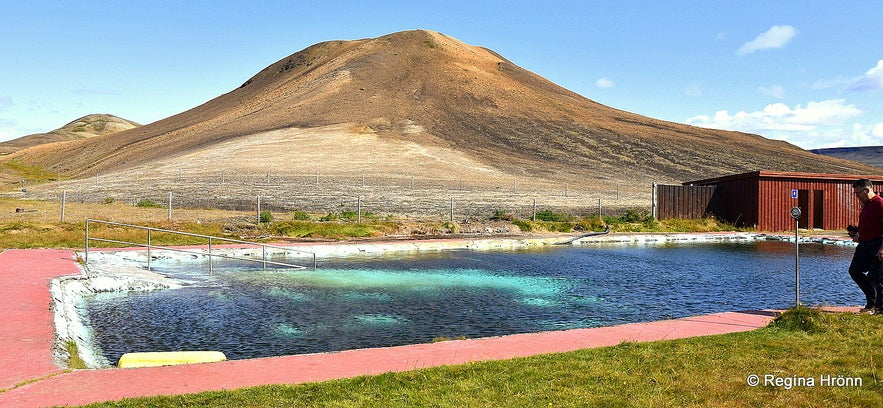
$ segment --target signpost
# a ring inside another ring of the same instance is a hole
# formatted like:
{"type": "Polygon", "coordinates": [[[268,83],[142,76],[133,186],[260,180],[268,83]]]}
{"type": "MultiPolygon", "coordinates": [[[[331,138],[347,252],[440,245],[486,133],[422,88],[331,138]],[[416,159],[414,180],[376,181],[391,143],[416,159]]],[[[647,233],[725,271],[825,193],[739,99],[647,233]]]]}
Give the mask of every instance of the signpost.
{"type": "MultiPolygon", "coordinates": [[[[802,213],[801,208],[799,207],[793,207],[790,211],[790,215],[795,221],[795,307],[800,307],[799,294],[799,234],[798,230],[799,226],[799,219],[802,213]]],[[[792,196],[796,195],[795,194],[796,190],[792,190],[792,196]]]]}

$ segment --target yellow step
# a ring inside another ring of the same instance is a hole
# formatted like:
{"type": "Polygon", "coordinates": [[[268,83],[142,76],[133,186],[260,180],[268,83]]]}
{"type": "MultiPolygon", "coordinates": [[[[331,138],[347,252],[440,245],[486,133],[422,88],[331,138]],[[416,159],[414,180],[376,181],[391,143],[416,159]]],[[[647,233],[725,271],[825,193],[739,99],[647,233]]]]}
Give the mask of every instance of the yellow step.
{"type": "Polygon", "coordinates": [[[173,352],[137,352],[124,354],[119,360],[118,367],[123,368],[146,367],[212,362],[225,361],[226,357],[222,352],[216,351],[175,351],[173,352]]]}

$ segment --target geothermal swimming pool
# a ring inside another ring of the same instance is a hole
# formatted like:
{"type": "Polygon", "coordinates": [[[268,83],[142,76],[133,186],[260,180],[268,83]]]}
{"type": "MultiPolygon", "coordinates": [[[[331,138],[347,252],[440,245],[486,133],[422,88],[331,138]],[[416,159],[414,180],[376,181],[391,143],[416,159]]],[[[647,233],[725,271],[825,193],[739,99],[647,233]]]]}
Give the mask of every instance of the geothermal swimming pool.
{"type": "MultiPolygon", "coordinates": [[[[474,338],[520,333],[591,327],[674,318],[725,311],[786,308],[794,305],[794,243],[771,241],[754,241],[745,243],[709,243],[564,247],[501,251],[452,250],[423,253],[371,255],[322,259],[317,270],[266,269],[232,262],[215,264],[213,276],[202,261],[154,262],[155,270],[186,282],[182,288],[149,292],[103,293],[88,296],[84,303],[97,351],[113,365],[123,353],[143,351],[215,350],[224,352],[229,359],[239,359],[424,343],[440,338],[474,338]]],[[[855,305],[865,300],[846,272],[853,251],[851,247],[816,244],[800,244],[801,302],[812,305],[855,305]]]]}

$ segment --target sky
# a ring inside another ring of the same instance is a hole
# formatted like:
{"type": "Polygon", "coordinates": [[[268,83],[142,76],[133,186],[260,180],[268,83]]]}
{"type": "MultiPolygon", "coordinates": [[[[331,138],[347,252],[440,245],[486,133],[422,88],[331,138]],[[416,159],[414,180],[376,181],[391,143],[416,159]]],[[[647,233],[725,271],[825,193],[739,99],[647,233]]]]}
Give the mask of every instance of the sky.
{"type": "Polygon", "coordinates": [[[743,131],[790,142],[805,149],[883,144],[883,1],[668,1],[373,1],[184,1],[0,0],[0,141],[55,129],[90,113],[109,113],[144,125],[187,110],[234,89],[268,65],[321,41],[371,38],[409,29],[432,29],[470,44],[490,48],[518,65],[601,104],[659,119],[705,127],[743,131]]]}

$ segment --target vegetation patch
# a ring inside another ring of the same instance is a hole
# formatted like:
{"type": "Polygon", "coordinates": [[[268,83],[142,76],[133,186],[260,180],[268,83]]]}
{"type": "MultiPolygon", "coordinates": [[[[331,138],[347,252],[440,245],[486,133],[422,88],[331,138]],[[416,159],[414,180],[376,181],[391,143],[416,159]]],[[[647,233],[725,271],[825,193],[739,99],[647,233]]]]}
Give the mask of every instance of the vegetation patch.
{"type": "Polygon", "coordinates": [[[379,236],[396,230],[396,224],[387,222],[383,223],[351,223],[298,221],[294,221],[285,221],[272,224],[269,228],[269,232],[274,235],[292,238],[316,238],[339,239],[350,237],[370,237],[379,236]]]}
{"type": "Polygon", "coordinates": [[[820,332],[824,330],[821,313],[818,309],[809,308],[801,306],[789,310],[779,316],[772,322],[772,326],[786,330],[810,333],[820,332]]]}
{"type": "Polygon", "coordinates": [[[11,160],[0,163],[3,169],[29,182],[44,183],[42,182],[56,181],[59,177],[58,173],[50,171],[38,166],[29,165],[17,160],[11,160]]]}
{"type": "Polygon", "coordinates": [[[135,203],[135,207],[144,208],[163,208],[163,205],[157,203],[149,199],[142,199],[135,203]]]}
{"type": "Polygon", "coordinates": [[[263,224],[271,223],[272,222],[274,218],[271,212],[269,211],[261,211],[260,215],[259,216],[259,222],[263,224]]]}
{"type": "Polygon", "coordinates": [[[728,407],[792,407],[796,406],[827,407],[883,406],[883,387],[880,363],[883,359],[883,322],[876,316],[821,313],[817,322],[823,330],[812,332],[787,330],[775,325],[749,332],[646,343],[626,342],[615,346],[500,361],[481,362],[298,385],[279,385],[166,397],[132,399],[93,405],[97,407],[137,407],[160,406],[198,407],[331,406],[423,406],[456,407],[491,406],[524,407],[581,407],[585,406],[636,407],[652,406],[663,407],[701,406],[728,407]],[[786,379],[815,378],[815,386],[786,386],[765,382],[765,376],[786,379]],[[850,378],[852,386],[822,386],[818,380],[827,376],[850,378]],[[762,382],[755,386],[748,384],[750,375],[758,375],[762,382]]]}
{"type": "Polygon", "coordinates": [[[80,356],[77,344],[73,341],[68,340],[65,344],[65,350],[68,355],[66,363],[68,368],[73,369],[87,369],[88,367],[85,363],[80,356]]]}

